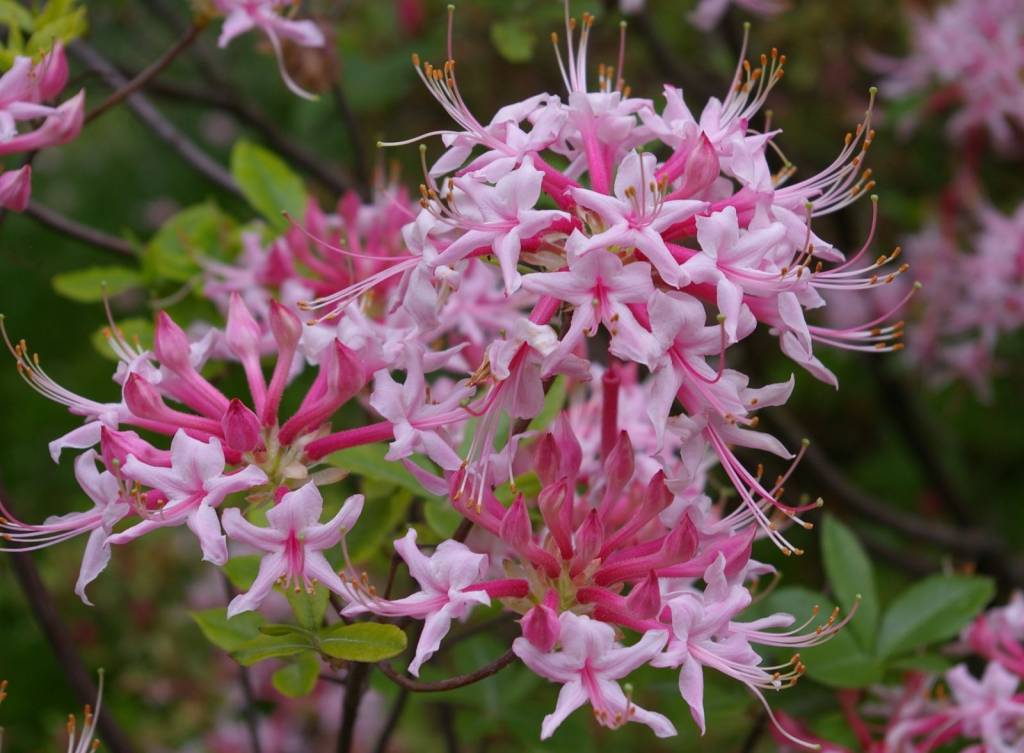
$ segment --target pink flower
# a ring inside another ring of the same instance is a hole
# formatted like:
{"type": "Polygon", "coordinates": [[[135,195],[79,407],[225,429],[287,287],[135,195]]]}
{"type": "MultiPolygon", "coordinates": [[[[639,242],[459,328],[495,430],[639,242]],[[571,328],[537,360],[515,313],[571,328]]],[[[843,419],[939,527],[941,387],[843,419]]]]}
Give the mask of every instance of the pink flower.
{"type": "Polygon", "coordinates": [[[11,211],[18,212],[24,211],[29,204],[31,193],[31,177],[32,171],[30,165],[26,165],[16,170],[11,170],[0,173],[0,207],[11,211]]]}
{"type": "Polygon", "coordinates": [[[625,648],[616,641],[614,629],[610,625],[570,612],[564,612],[559,617],[561,650],[549,653],[542,652],[525,638],[517,638],[512,645],[516,655],[532,670],[543,677],[562,684],[554,712],[544,717],[540,739],[548,739],[571,713],[586,703],[590,703],[597,721],[603,725],[614,729],[629,721],[635,721],[649,726],[659,738],[676,735],[676,729],[665,716],[639,707],[625,695],[617,681],[653,659],[664,647],[667,637],[664,631],[650,630],[634,645],[625,648]]]}
{"type": "Polygon", "coordinates": [[[638,323],[628,304],[645,304],[654,293],[650,265],[644,262],[634,262],[624,265],[618,254],[601,249],[586,252],[584,237],[575,232],[570,241],[573,251],[569,258],[569,271],[529,274],[523,280],[523,285],[529,291],[573,304],[572,320],[558,349],[547,358],[545,362],[557,361],[572,352],[586,337],[595,335],[598,324],[602,322],[611,335],[611,352],[619,357],[651,366],[660,354],[657,343],[649,331],[638,323]]]}
{"type": "Polygon", "coordinates": [[[325,43],[324,35],[312,20],[293,20],[284,17],[279,11],[295,4],[294,0],[214,0],[215,7],[226,16],[222,28],[218,43],[221,48],[225,47],[236,37],[253,29],[259,29],[267,36],[276,56],[280,73],[287,87],[298,96],[308,99],[317,98],[296,84],[285,68],[281,40],[285,39],[304,47],[322,47],[325,43]]]}
{"type": "Polygon", "coordinates": [[[256,578],[248,591],[235,597],[227,608],[228,617],[258,608],[270,592],[275,582],[282,581],[285,587],[310,590],[319,582],[334,593],[351,598],[351,592],[321,552],[338,544],[345,533],[353,528],[362,510],[363,498],[361,494],[349,497],[335,516],[327,523],[320,523],[324,500],[315,484],[310,482],[296,490],[286,493],[267,514],[268,527],[256,526],[246,520],[238,508],[230,508],[223,513],[224,530],[232,540],[254,547],[265,552],[256,578]]]}
{"type": "Polygon", "coordinates": [[[483,580],[488,564],[488,556],[470,551],[464,544],[451,540],[443,541],[428,559],[416,545],[417,535],[415,529],[410,529],[404,538],[395,541],[395,549],[406,563],[411,574],[421,587],[420,591],[404,598],[391,601],[380,600],[366,604],[355,603],[346,608],[345,614],[357,614],[368,610],[377,614],[395,616],[409,616],[424,620],[424,625],[413,660],[407,668],[411,675],[418,676],[420,668],[437,650],[450,628],[452,619],[464,619],[476,605],[490,605],[491,598],[484,588],[472,588],[483,580]]]}
{"type": "Polygon", "coordinates": [[[203,553],[203,559],[217,565],[223,565],[228,559],[227,547],[215,509],[228,495],[267,483],[267,475],[256,466],[250,465],[237,472],[226,475],[224,453],[217,437],[204,442],[192,438],[183,430],[179,430],[171,441],[170,468],[147,464],[130,455],[122,468],[123,476],[161,492],[166,498],[166,504],[139,523],[109,538],[109,543],[122,544],[162,527],[186,524],[199,540],[203,553]]]}
{"type": "Polygon", "coordinates": [[[725,14],[731,2],[749,12],[764,16],[776,15],[789,8],[787,0],[700,0],[696,8],[687,16],[693,25],[704,31],[709,31],[719,23],[725,14]]]}

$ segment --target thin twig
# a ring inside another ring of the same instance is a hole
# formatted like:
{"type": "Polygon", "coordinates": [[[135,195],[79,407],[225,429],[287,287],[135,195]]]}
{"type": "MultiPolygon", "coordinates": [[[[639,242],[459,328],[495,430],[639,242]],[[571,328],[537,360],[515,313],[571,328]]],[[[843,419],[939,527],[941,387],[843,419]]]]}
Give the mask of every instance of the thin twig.
{"type": "Polygon", "coordinates": [[[331,93],[335,106],[348,134],[352,155],[353,168],[359,184],[359,191],[365,200],[369,200],[370,180],[368,162],[364,147],[365,143],[359,123],[346,97],[339,81],[334,80],[331,85],[331,93]]]}
{"type": "Polygon", "coordinates": [[[135,248],[127,241],[71,219],[52,209],[35,202],[31,202],[25,211],[25,215],[58,232],[79,241],[103,250],[125,257],[136,257],[135,248]]]}
{"type": "MultiPolygon", "coordinates": [[[[25,552],[13,552],[8,555],[12,571],[36,620],[52,650],[57,661],[75,694],[83,705],[92,705],[96,703],[98,691],[77,649],[76,643],[67,630],[67,622],[59,615],[50,593],[41,578],[32,556],[25,552]]],[[[108,704],[101,707],[98,720],[99,735],[106,749],[112,753],[133,753],[133,747],[126,735],[111,715],[108,704]]],[[[10,499],[5,502],[10,508],[10,499]]]]}
{"type": "MultiPolygon", "coordinates": [[[[126,97],[126,102],[137,118],[177,152],[191,167],[224,190],[242,198],[242,193],[238,185],[228,171],[193,142],[171,122],[140,92],[134,92],[126,97]]],[[[127,79],[100,53],[81,39],[71,42],[68,48],[77,59],[99,74],[109,86],[116,90],[127,85],[127,79]]]]}
{"type": "MultiPolygon", "coordinates": [[[[258,723],[253,686],[249,670],[246,666],[239,664],[239,684],[242,690],[245,705],[244,714],[246,726],[250,739],[250,743],[253,753],[263,753],[258,730],[258,723]]],[[[233,599],[237,594],[227,575],[222,573],[225,590],[228,600],[233,599]]]]}
{"type": "Polygon", "coordinates": [[[762,737],[767,726],[768,718],[766,712],[760,711],[757,716],[754,723],[740,747],[738,753],[753,753],[762,737]]]}
{"type": "Polygon", "coordinates": [[[372,665],[365,663],[351,663],[344,692],[341,725],[337,745],[337,753],[349,753],[352,747],[358,710],[363,693],[364,687],[372,665]]]}
{"type": "Polygon", "coordinates": [[[194,43],[204,26],[199,24],[192,24],[176,44],[150,65],[114,92],[103,102],[88,113],[85,118],[85,123],[91,122],[143,87],[163,71],[185,50],[194,43]]]}
{"type": "Polygon", "coordinates": [[[510,648],[506,653],[493,662],[470,673],[438,681],[428,682],[412,679],[397,671],[387,662],[381,662],[377,665],[384,675],[401,687],[413,692],[442,692],[459,688],[476,683],[493,675],[505,668],[517,658],[510,648]]]}

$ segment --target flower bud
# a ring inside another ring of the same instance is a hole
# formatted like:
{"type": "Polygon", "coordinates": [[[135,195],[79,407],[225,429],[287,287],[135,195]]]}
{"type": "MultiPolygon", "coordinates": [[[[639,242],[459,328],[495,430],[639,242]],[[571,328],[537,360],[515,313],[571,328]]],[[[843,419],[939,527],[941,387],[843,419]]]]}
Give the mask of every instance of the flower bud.
{"type": "Polygon", "coordinates": [[[664,472],[660,469],[652,477],[646,488],[642,504],[643,513],[647,516],[652,517],[658,514],[670,505],[674,498],[673,494],[666,485],[664,472]]]}
{"type": "Polygon", "coordinates": [[[129,454],[140,461],[150,465],[167,465],[167,452],[158,450],[144,440],[134,431],[119,431],[102,426],[100,436],[100,444],[101,454],[105,465],[116,475],[120,475],[118,470],[126,461],[129,454]]]}
{"type": "Polygon", "coordinates": [[[698,194],[713,183],[720,173],[719,159],[714,147],[705,133],[701,132],[698,142],[689,153],[681,173],[680,178],[674,193],[685,198],[698,194]]]}
{"type": "Polygon", "coordinates": [[[603,545],[605,536],[604,526],[596,510],[591,510],[587,515],[576,532],[574,542],[574,561],[582,568],[592,561],[599,553],[603,545]]]}
{"type": "Polygon", "coordinates": [[[221,420],[221,424],[226,446],[239,452],[247,452],[256,448],[260,443],[260,423],[255,413],[246,406],[239,399],[233,398],[230,403],[221,420]]]}
{"type": "Polygon", "coordinates": [[[273,336],[281,351],[292,351],[296,348],[302,332],[302,324],[296,315],[273,299],[270,303],[269,322],[273,336]]]}
{"type": "Polygon", "coordinates": [[[677,525],[664,539],[661,552],[666,565],[684,562],[692,558],[698,547],[698,536],[696,528],[688,514],[686,514],[677,525]]]}
{"type": "Polygon", "coordinates": [[[535,456],[535,471],[543,487],[553,484],[560,475],[561,457],[554,436],[549,433],[545,433],[536,445],[535,456]]]}
{"type": "Polygon", "coordinates": [[[641,619],[650,619],[656,617],[661,609],[661,596],[659,580],[656,574],[652,569],[645,580],[635,586],[626,598],[626,606],[631,616],[641,619]]]}
{"type": "Polygon", "coordinates": [[[532,538],[532,528],[523,495],[519,494],[505,513],[500,523],[499,536],[506,545],[517,551],[525,549],[528,545],[532,538]]]}
{"type": "Polygon", "coordinates": [[[572,555],[572,546],[570,530],[565,523],[563,508],[567,503],[571,504],[569,485],[567,480],[563,478],[554,484],[546,487],[540,492],[538,499],[538,506],[552,536],[557,544],[563,559],[569,559],[572,555]]]}
{"type": "Polygon", "coordinates": [[[626,431],[621,431],[615,444],[604,463],[604,470],[606,478],[607,490],[605,494],[618,495],[633,476],[634,470],[634,450],[629,436],[626,431]]]}
{"type": "Polygon", "coordinates": [[[29,204],[31,193],[31,180],[32,170],[30,165],[26,165],[16,170],[9,170],[0,174],[0,207],[16,212],[23,212],[29,204]]]}
{"type": "Polygon", "coordinates": [[[520,621],[523,635],[529,642],[541,651],[547,653],[553,649],[559,638],[560,626],[556,610],[557,604],[557,596],[553,590],[548,592],[544,602],[536,605],[529,610],[520,621]]]}
{"type": "Polygon", "coordinates": [[[247,306],[237,292],[232,292],[230,299],[226,330],[226,337],[228,345],[234,354],[241,360],[258,357],[260,343],[262,336],[261,329],[251,314],[247,306]]]}
{"type": "Polygon", "coordinates": [[[40,99],[46,101],[55,98],[64,88],[68,80],[69,70],[66,55],[63,48],[63,44],[58,40],[50,52],[38,66],[41,74],[38,80],[40,99]]]}
{"type": "Polygon", "coordinates": [[[560,452],[561,462],[561,475],[574,480],[578,474],[582,459],[582,450],[565,413],[563,411],[555,421],[552,432],[560,452]]]}
{"type": "Polygon", "coordinates": [[[193,370],[190,357],[191,353],[189,340],[183,329],[175,323],[165,311],[160,311],[157,316],[154,339],[154,351],[160,362],[174,373],[188,372],[193,370]]]}
{"type": "Polygon", "coordinates": [[[133,372],[126,378],[123,389],[123,396],[128,409],[137,417],[145,419],[154,419],[159,420],[166,408],[157,388],[140,375],[133,372]]]}

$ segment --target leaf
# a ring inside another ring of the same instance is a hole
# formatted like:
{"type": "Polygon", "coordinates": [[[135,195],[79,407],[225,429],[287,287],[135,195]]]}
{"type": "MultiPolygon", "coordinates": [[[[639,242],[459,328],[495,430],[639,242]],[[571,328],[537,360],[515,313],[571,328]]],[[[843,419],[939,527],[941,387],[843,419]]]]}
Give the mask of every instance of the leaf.
{"type": "Polygon", "coordinates": [[[406,648],[407,640],[405,633],[395,625],[369,622],[362,622],[347,625],[339,624],[322,629],[319,634],[321,652],[333,658],[362,662],[376,662],[396,656],[406,648]]]}
{"type": "Polygon", "coordinates": [[[994,595],[994,583],[985,577],[956,575],[949,576],[935,575],[918,582],[899,595],[883,615],[878,638],[878,655],[884,658],[895,656],[954,636],[975,617],[994,595]]]}
{"type": "Polygon", "coordinates": [[[233,657],[242,665],[249,666],[267,659],[289,657],[316,648],[314,636],[306,636],[293,631],[288,634],[279,636],[261,635],[243,644],[232,652],[233,657]]]}
{"type": "MultiPolygon", "coordinates": [[[[844,688],[864,687],[881,680],[883,671],[880,664],[860,646],[848,629],[843,629],[827,642],[819,646],[801,649],[799,653],[802,661],[806,664],[808,677],[829,687],[844,688]]],[[[822,595],[801,587],[791,587],[779,590],[766,599],[771,610],[791,613],[800,624],[813,614],[814,607],[818,606],[819,624],[823,624],[835,606],[822,595]]]]}
{"type": "Polygon", "coordinates": [[[165,222],[146,246],[143,252],[144,265],[147,275],[158,280],[185,282],[193,278],[200,270],[197,260],[202,257],[225,258],[230,256],[223,250],[232,246],[236,223],[211,201],[184,209],[165,222]]]}
{"type": "Polygon", "coordinates": [[[463,516],[451,506],[450,502],[444,498],[429,498],[423,506],[423,513],[427,524],[431,530],[443,539],[450,538],[454,533],[463,520],[463,516]]]}
{"type": "Polygon", "coordinates": [[[848,629],[859,639],[860,644],[870,652],[873,647],[879,615],[879,605],[872,564],[854,533],[836,518],[827,514],[824,518],[821,535],[823,560],[827,576],[841,608],[848,611],[854,607],[859,593],[862,598],[855,614],[850,621],[848,629]]]}
{"type": "MultiPolygon", "coordinates": [[[[132,345],[138,344],[144,349],[148,349],[152,346],[153,334],[153,325],[151,319],[140,317],[133,317],[116,322],[116,326],[122,338],[132,345]]],[[[107,325],[96,330],[91,337],[91,341],[95,349],[104,357],[116,361],[120,360],[118,355],[111,348],[107,336],[109,329],[107,325]]]]}
{"type": "Polygon", "coordinates": [[[297,698],[305,696],[312,692],[317,683],[320,669],[320,662],[316,653],[311,651],[298,655],[295,661],[276,671],[272,677],[273,687],[286,697],[297,698]]]}
{"type": "Polygon", "coordinates": [[[250,555],[241,555],[233,557],[224,565],[222,569],[234,588],[240,591],[246,591],[250,588],[256,577],[258,572],[261,556],[254,554],[250,555]]]}
{"type": "Polygon", "coordinates": [[[532,59],[536,40],[536,36],[521,19],[508,19],[491,24],[489,37],[500,55],[508,61],[514,63],[525,63],[532,59]]]}
{"type": "Polygon", "coordinates": [[[529,429],[535,431],[542,431],[548,428],[563,409],[567,391],[567,378],[563,376],[557,376],[546,393],[543,408],[529,424],[529,429]]]}
{"type": "Polygon", "coordinates": [[[287,211],[297,220],[304,218],[307,196],[303,182],[280,157],[265,149],[246,141],[239,141],[232,150],[230,163],[232,173],[249,203],[274,227],[282,231],[290,225],[281,213],[287,211]]]}
{"type": "Polygon", "coordinates": [[[296,591],[290,588],[284,588],[285,595],[299,624],[306,630],[315,631],[322,625],[326,611],[329,598],[329,592],[324,586],[318,584],[312,595],[303,589],[296,591]]]}
{"type": "Polygon", "coordinates": [[[225,608],[215,608],[207,610],[190,612],[191,616],[205,636],[210,642],[222,649],[229,652],[235,651],[252,639],[258,638],[260,625],[264,622],[262,616],[255,612],[245,612],[228,620],[225,608]]]}
{"type": "Polygon", "coordinates": [[[379,550],[387,537],[405,518],[413,497],[407,490],[397,488],[393,485],[367,478],[363,483],[363,491],[366,496],[366,502],[358,524],[346,537],[351,562],[365,562],[379,550]]]}
{"type": "Polygon", "coordinates": [[[101,301],[106,297],[112,297],[143,284],[143,276],[137,269],[120,266],[96,266],[56,275],[51,283],[58,294],[75,301],[85,303],[93,303],[101,301]]]}
{"type": "Polygon", "coordinates": [[[373,479],[403,488],[418,496],[430,496],[411,473],[399,462],[386,460],[385,456],[388,450],[387,444],[376,443],[351,448],[334,453],[325,458],[326,462],[360,476],[373,479]]]}

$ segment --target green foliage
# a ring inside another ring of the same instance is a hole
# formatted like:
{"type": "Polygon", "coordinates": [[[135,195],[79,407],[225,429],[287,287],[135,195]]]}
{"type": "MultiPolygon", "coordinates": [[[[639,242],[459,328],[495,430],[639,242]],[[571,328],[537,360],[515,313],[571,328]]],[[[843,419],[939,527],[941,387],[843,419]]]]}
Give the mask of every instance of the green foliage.
{"type": "Polygon", "coordinates": [[[287,212],[299,222],[304,216],[306,205],[306,192],[303,182],[279,156],[248,141],[238,141],[231,152],[231,171],[250,205],[260,213],[272,227],[282,230],[287,228],[289,223],[282,213],[287,212]]]}
{"type": "Polygon", "coordinates": [[[72,300],[83,303],[96,303],[142,285],[144,281],[140,272],[132,268],[121,266],[96,266],[60,274],[53,278],[52,283],[56,292],[72,300]]]}
{"type": "Polygon", "coordinates": [[[317,585],[312,594],[303,589],[285,589],[285,594],[299,625],[307,630],[316,630],[323,622],[329,599],[329,591],[322,585],[317,585]]]}
{"type": "Polygon", "coordinates": [[[272,679],[273,687],[285,697],[296,698],[305,696],[312,692],[318,680],[320,669],[320,660],[314,652],[310,651],[298,654],[295,660],[274,672],[272,679]]]}
{"type": "Polygon", "coordinates": [[[48,52],[57,40],[68,42],[83,35],[87,31],[86,8],[78,6],[77,0],[49,0],[37,11],[27,9],[16,0],[0,0],[0,26],[6,27],[6,43],[0,50],[0,68],[7,69],[13,64],[15,57],[21,55],[36,56],[48,52]]]}
{"type": "MultiPolygon", "coordinates": [[[[132,345],[138,345],[143,348],[147,349],[151,346],[153,338],[153,324],[151,319],[140,317],[131,317],[117,322],[116,326],[122,338],[132,345]]],[[[98,353],[111,360],[118,361],[119,357],[111,348],[107,335],[109,330],[109,326],[103,326],[92,333],[91,342],[98,353]]]]}
{"type": "Polygon", "coordinates": [[[222,569],[233,587],[240,591],[245,591],[250,588],[257,575],[261,558],[258,554],[240,555],[231,558],[222,569]]]}
{"type": "Polygon", "coordinates": [[[248,642],[255,639],[259,636],[259,629],[263,621],[262,615],[252,612],[247,612],[228,619],[226,615],[226,610],[221,607],[189,613],[208,640],[216,646],[226,651],[230,652],[238,650],[248,642]]]}
{"type": "Polygon", "coordinates": [[[237,223],[221,211],[215,203],[210,201],[184,209],[165,222],[144,249],[142,256],[143,268],[148,278],[156,281],[189,282],[201,271],[197,260],[207,255],[216,258],[230,258],[237,241],[235,234],[237,223]]]}
{"type": "Polygon", "coordinates": [[[490,38],[500,55],[508,61],[514,63],[526,63],[532,59],[537,39],[535,34],[521,18],[511,18],[493,23],[490,28],[490,38]]]}
{"type": "Polygon", "coordinates": [[[407,640],[405,633],[395,625],[367,622],[349,624],[338,624],[321,629],[318,635],[320,652],[335,659],[362,662],[375,662],[391,658],[399,654],[406,648],[407,640]]]}
{"type": "Polygon", "coordinates": [[[873,646],[878,622],[879,606],[873,567],[868,556],[852,531],[831,515],[825,515],[821,534],[822,555],[827,576],[841,608],[848,611],[857,606],[857,611],[848,628],[857,636],[860,644],[869,649],[873,646]]]}
{"type": "Polygon", "coordinates": [[[886,659],[953,637],[977,615],[993,597],[996,588],[990,578],[958,575],[935,575],[918,582],[899,595],[883,616],[878,636],[878,654],[886,659]]]}
{"type": "Polygon", "coordinates": [[[388,449],[387,445],[379,443],[354,447],[331,454],[324,460],[330,464],[346,470],[358,477],[373,479],[404,489],[418,496],[429,496],[416,479],[401,463],[385,460],[388,449]]]}

